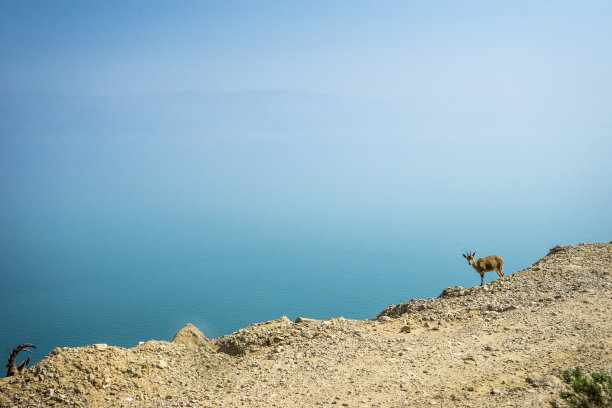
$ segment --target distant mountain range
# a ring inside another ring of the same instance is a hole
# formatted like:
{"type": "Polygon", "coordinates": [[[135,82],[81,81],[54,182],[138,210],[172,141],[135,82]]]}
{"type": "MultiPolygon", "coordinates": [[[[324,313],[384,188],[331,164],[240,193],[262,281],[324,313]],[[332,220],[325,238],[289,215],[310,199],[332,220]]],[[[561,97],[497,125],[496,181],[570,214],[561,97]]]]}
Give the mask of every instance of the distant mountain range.
{"type": "Polygon", "coordinates": [[[157,137],[170,138],[193,137],[284,137],[297,136],[304,137],[336,134],[363,133],[376,128],[383,110],[372,102],[324,94],[277,91],[229,93],[208,93],[189,91],[188,92],[148,95],[108,97],[72,96],[41,92],[23,93],[0,93],[0,137],[5,140],[87,140],[103,138],[126,138],[157,137]]]}
{"type": "Polygon", "coordinates": [[[591,126],[599,121],[591,121],[559,111],[545,113],[520,107],[509,108],[503,104],[471,105],[458,100],[439,99],[433,95],[423,98],[407,95],[402,100],[375,100],[347,97],[329,94],[288,91],[263,91],[224,93],[186,92],[120,96],[76,96],[42,92],[14,93],[0,92],[0,141],[25,141],[36,142],[176,139],[211,138],[311,138],[318,137],[351,138],[386,138],[437,139],[442,140],[455,138],[479,140],[488,138],[495,133],[505,135],[526,132],[523,136],[529,140],[535,131],[540,135],[548,133],[548,129],[583,129],[586,122],[591,126]]]}

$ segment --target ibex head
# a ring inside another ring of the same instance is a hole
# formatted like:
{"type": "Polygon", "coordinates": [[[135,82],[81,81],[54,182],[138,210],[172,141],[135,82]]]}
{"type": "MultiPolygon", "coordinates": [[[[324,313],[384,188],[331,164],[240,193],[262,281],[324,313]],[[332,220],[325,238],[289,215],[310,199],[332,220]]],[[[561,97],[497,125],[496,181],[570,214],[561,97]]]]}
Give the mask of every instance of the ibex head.
{"type": "Polygon", "coordinates": [[[474,257],[476,253],[477,252],[467,252],[466,250],[466,253],[462,255],[467,259],[468,263],[472,263],[470,262],[473,261],[474,257]]]}

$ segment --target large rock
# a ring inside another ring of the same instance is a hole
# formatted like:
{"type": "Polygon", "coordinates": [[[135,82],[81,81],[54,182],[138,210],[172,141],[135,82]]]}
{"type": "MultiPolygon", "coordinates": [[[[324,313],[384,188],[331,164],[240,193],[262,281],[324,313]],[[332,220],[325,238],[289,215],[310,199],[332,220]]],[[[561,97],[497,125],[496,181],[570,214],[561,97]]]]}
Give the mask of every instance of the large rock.
{"type": "Polygon", "coordinates": [[[438,297],[440,299],[456,297],[465,296],[465,295],[470,293],[471,291],[460,286],[451,286],[453,287],[448,287],[445,289],[443,291],[438,297]]]}
{"type": "Polygon", "coordinates": [[[294,324],[285,316],[278,319],[261,323],[253,324],[230,335],[223,336],[217,340],[218,351],[231,355],[244,355],[250,352],[263,348],[277,346],[288,342],[295,339],[295,336],[302,337],[304,332],[298,331],[294,333],[294,324]]]}
{"type": "Polygon", "coordinates": [[[193,349],[198,349],[203,348],[210,351],[214,349],[213,343],[208,339],[204,335],[198,328],[189,323],[175,335],[173,339],[173,343],[182,344],[187,346],[193,349]]]}

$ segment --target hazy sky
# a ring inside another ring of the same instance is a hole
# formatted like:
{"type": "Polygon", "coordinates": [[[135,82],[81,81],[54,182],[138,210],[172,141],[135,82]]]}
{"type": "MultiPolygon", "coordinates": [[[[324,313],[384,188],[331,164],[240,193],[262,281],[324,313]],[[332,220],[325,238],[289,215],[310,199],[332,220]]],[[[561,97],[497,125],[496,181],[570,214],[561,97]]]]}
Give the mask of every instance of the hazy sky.
{"type": "MultiPolygon", "coordinates": [[[[547,205],[563,206],[568,198],[598,205],[611,199],[610,179],[599,176],[612,171],[608,153],[612,150],[612,1],[144,1],[4,1],[0,3],[0,92],[40,91],[85,96],[148,95],[187,91],[222,93],[276,90],[329,94],[382,102],[367,133],[373,137],[354,154],[343,148],[329,157],[328,175],[305,180],[302,185],[317,185],[319,179],[331,180],[330,174],[341,174],[339,185],[352,185],[356,191],[362,187],[358,175],[372,178],[360,196],[381,197],[380,186],[395,194],[397,184],[422,186],[416,196],[427,195],[440,206],[463,193],[471,202],[496,206],[495,200],[471,195],[462,180],[469,179],[475,183],[502,182],[505,196],[518,201],[512,204],[505,200],[508,211],[515,209],[524,194],[542,196],[547,205]],[[385,147],[378,137],[395,132],[409,142],[385,147]],[[417,161],[427,174],[414,175],[417,161]],[[413,139],[430,139],[416,148],[413,139]],[[546,193],[545,184],[556,194],[546,193]]],[[[14,107],[8,97],[0,114],[14,122],[7,129],[25,129],[45,114],[55,120],[55,110],[45,108],[21,117],[19,109],[29,110],[28,103],[14,107]]],[[[102,110],[78,132],[117,133],[102,110]]],[[[353,136],[352,120],[358,126],[371,105],[365,104],[353,115],[341,116],[344,133],[353,136]]],[[[300,148],[287,147],[275,156],[298,157],[317,172],[321,166],[300,148]]],[[[57,103],[66,120],[55,123],[55,129],[67,130],[81,119],[76,110],[57,103]]],[[[267,121],[270,111],[248,111],[254,114],[230,117],[250,131],[258,115],[267,121]]],[[[270,177],[262,177],[262,185],[284,174],[287,165],[270,166],[270,177]]],[[[287,124],[285,128],[301,128],[317,119],[318,113],[287,124]]],[[[153,123],[157,110],[141,119],[144,134],[153,123]]],[[[274,163],[275,157],[262,146],[260,154],[263,163],[274,163]]],[[[168,133],[186,116],[179,108],[168,133]]],[[[287,180],[278,194],[298,188],[287,180]]],[[[270,118],[272,126],[289,116],[283,113],[270,118]]],[[[322,154],[330,146],[313,144],[312,151],[322,154]]],[[[51,129],[46,122],[40,122],[43,133],[51,129]]],[[[211,114],[197,111],[196,119],[211,114]]],[[[283,99],[274,109],[282,112],[283,99]]],[[[237,187],[244,175],[236,175],[237,187]]],[[[225,136],[226,127],[216,132],[225,136]]],[[[244,157],[256,157],[248,151],[244,157]]]]}
{"type": "Polygon", "coordinates": [[[251,90],[297,90],[382,98],[426,97],[467,100],[471,103],[485,104],[492,96],[507,103],[556,103],[569,97],[592,108],[612,101],[612,4],[608,1],[380,1],[167,1],[88,1],[55,1],[3,1],[0,6],[1,91],[48,91],[73,94],[123,94],[169,92],[188,90],[221,92],[251,90]]]}

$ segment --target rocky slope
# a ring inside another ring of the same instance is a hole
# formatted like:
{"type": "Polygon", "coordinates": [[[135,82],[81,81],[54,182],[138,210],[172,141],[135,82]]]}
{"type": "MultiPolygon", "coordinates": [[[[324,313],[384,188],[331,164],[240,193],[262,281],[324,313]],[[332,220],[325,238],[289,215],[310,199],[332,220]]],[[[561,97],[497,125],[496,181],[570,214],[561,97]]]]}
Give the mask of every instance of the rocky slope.
{"type": "Polygon", "coordinates": [[[356,321],[341,318],[322,321],[303,319],[292,322],[285,318],[250,326],[231,335],[210,340],[189,324],[171,342],[150,341],[128,350],[101,344],[80,348],[57,348],[46,358],[19,376],[0,379],[0,407],[72,406],[77,407],[283,407],[298,406],[345,407],[456,406],[463,407],[546,406],[562,386],[558,376],[563,370],[580,364],[588,370],[612,371],[612,321],[609,317],[612,306],[612,244],[584,244],[576,247],[556,247],[545,257],[529,268],[486,285],[469,289],[458,287],[447,288],[437,299],[417,300],[389,307],[373,320],[356,321]]]}

